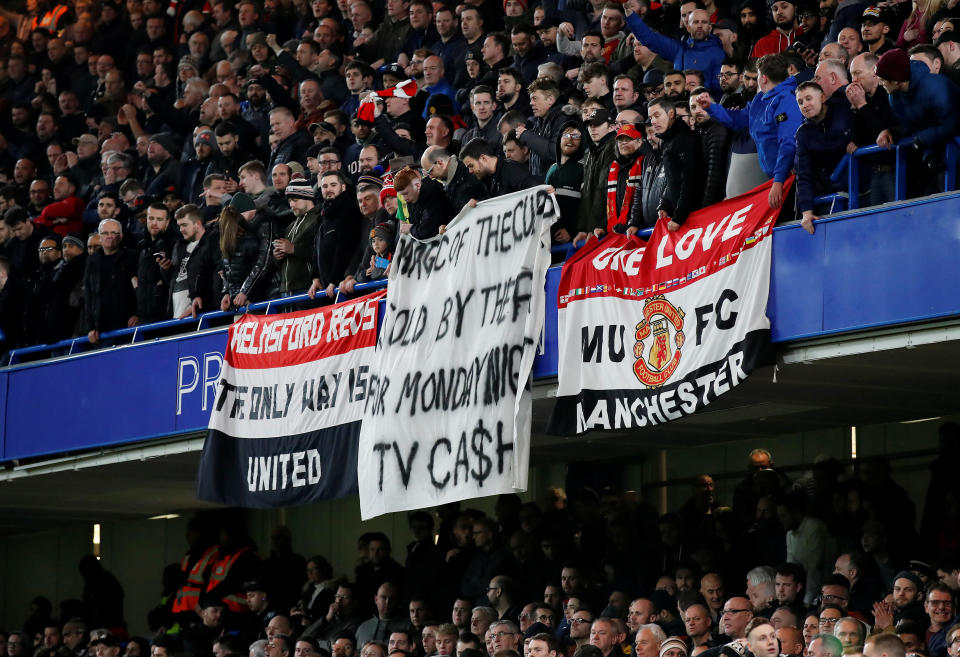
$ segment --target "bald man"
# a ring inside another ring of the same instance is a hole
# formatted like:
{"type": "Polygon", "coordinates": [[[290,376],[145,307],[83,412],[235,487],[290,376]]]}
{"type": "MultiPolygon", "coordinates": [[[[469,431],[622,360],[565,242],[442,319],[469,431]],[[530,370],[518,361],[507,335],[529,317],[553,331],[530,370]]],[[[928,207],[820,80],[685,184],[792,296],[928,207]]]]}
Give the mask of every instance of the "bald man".
{"type": "Polygon", "coordinates": [[[797,628],[783,626],[776,630],[776,636],[780,643],[780,647],[781,655],[788,657],[801,657],[804,653],[804,644],[802,632],[797,628]]]}

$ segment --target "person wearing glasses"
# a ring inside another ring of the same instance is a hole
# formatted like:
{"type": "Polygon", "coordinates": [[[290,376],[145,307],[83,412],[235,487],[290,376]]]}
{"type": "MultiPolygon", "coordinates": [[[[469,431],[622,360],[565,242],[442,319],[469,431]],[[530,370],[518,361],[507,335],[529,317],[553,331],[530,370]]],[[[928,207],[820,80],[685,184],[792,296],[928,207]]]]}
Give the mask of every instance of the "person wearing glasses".
{"type": "Polygon", "coordinates": [[[53,275],[61,257],[61,245],[54,234],[43,238],[38,247],[39,266],[28,276],[25,288],[25,295],[24,338],[31,343],[48,343],[54,340],[48,340],[46,315],[51,304],[53,291],[53,275]]]}
{"type": "Polygon", "coordinates": [[[927,632],[927,646],[930,657],[948,657],[947,629],[952,625],[956,613],[956,609],[953,591],[949,586],[941,582],[936,582],[928,587],[924,604],[924,608],[930,620],[930,625],[927,632]]]}
{"type": "Polygon", "coordinates": [[[559,221],[553,226],[553,241],[558,244],[568,243],[576,232],[577,218],[581,195],[581,184],[583,180],[584,170],[581,161],[584,150],[584,134],[579,121],[571,120],[562,126],[556,142],[557,161],[551,165],[546,174],[545,183],[555,188],[560,211],[559,221]]]}
{"type": "Polygon", "coordinates": [[[819,632],[832,635],[837,622],[845,616],[845,611],[835,604],[823,604],[819,617],[819,632]]]}
{"type": "Polygon", "coordinates": [[[490,604],[496,611],[500,620],[509,620],[517,623],[521,609],[515,603],[515,586],[512,578],[500,575],[491,579],[486,594],[490,604]]]}
{"type": "Polygon", "coordinates": [[[721,632],[732,640],[744,638],[746,635],[746,628],[748,624],[754,617],[753,611],[749,599],[742,597],[732,597],[725,602],[722,609],[719,620],[719,627],[721,632]]]}
{"type": "Polygon", "coordinates": [[[590,639],[591,627],[594,619],[592,614],[588,609],[581,608],[574,612],[569,622],[570,631],[569,638],[575,642],[575,650],[590,643],[590,639]]]}

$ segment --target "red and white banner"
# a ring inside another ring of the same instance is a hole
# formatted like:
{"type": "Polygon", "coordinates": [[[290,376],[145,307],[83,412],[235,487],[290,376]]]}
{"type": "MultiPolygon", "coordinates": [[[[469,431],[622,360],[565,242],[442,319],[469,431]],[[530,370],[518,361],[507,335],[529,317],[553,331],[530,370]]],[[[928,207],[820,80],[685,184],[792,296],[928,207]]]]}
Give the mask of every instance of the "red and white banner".
{"type": "Polygon", "coordinates": [[[647,241],[614,234],[601,241],[592,240],[564,264],[558,295],[558,397],[548,431],[555,434],[574,435],[596,429],[621,430],[657,425],[692,414],[743,381],[769,354],[769,321],[766,315],[771,256],[771,231],[779,213],[768,204],[769,182],[748,193],[693,213],[677,232],[669,232],[661,220],[647,241]]]}
{"type": "Polygon", "coordinates": [[[275,315],[244,315],[230,327],[223,366],[201,459],[197,493],[201,499],[244,507],[281,507],[346,496],[357,492],[357,450],[360,421],[368,406],[382,403],[382,391],[374,368],[379,306],[385,291],[318,309],[275,315]]]}

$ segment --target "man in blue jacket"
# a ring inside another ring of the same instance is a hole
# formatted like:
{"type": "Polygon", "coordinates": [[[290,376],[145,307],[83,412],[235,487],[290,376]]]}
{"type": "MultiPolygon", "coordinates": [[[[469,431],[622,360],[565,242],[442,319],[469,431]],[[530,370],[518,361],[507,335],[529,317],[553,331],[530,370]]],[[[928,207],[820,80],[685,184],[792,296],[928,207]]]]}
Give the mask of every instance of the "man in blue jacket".
{"type": "Polygon", "coordinates": [[[847,147],[851,140],[851,112],[847,103],[830,105],[821,86],[815,82],[808,81],[799,85],[796,92],[796,101],[805,120],[796,132],[796,186],[797,206],[802,215],[801,224],[810,234],[814,232],[813,222],[816,218],[814,202],[815,197],[835,191],[831,178],[832,173],[847,151],[847,147]]]}
{"type": "MultiPolygon", "coordinates": [[[[957,134],[958,116],[956,109],[960,104],[960,88],[943,75],[933,75],[923,62],[910,61],[908,53],[900,49],[894,49],[883,54],[877,62],[876,73],[888,95],[890,105],[897,122],[897,127],[903,136],[911,135],[917,138],[917,147],[925,162],[938,174],[942,165],[943,152],[947,141],[957,134]]],[[[878,146],[891,145],[896,139],[891,130],[883,130],[877,138],[878,146]]]]}
{"type": "Polygon", "coordinates": [[[729,110],[714,102],[708,93],[698,95],[695,102],[708,111],[711,117],[738,133],[748,132],[757,145],[760,167],[774,182],[770,190],[768,199],[772,208],[780,208],[783,202],[783,186],[793,167],[796,150],[795,134],[803,119],[794,96],[798,81],[787,74],[787,62],[781,54],[763,56],[758,63],[758,82],[760,91],[743,110],[729,110]]]}
{"type": "Polygon", "coordinates": [[[689,69],[699,70],[704,74],[705,84],[710,91],[719,93],[719,76],[721,64],[726,58],[722,43],[719,38],[711,34],[710,14],[705,9],[696,9],[688,15],[686,25],[689,36],[681,40],[672,39],[653,30],[644,22],[639,13],[640,5],[639,0],[629,0],[624,5],[627,24],[639,42],[657,54],[673,63],[676,70],[681,71],[689,69]]]}

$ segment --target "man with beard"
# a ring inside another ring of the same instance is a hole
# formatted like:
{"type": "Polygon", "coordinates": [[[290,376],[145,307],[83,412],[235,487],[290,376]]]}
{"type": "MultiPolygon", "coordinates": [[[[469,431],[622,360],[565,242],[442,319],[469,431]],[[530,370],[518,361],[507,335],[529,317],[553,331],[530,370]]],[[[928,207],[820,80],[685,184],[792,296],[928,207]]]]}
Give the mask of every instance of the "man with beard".
{"type": "Polygon", "coordinates": [[[213,278],[218,263],[216,261],[217,249],[215,233],[206,231],[202,208],[188,203],[176,211],[175,218],[182,239],[174,246],[171,261],[170,305],[172,318],[182,318],[188,316],[196,317],[198,313],[215,309],[216,300],[213,287],[213,278]]]}
{"type": "Polygon", "coordinates": [[[173,241],[168,233],[170,212],[163,203],[154,202],[146,210],[146,233],[140,244],[136,286],[137,314],[142,323],[153,323],[167,318],[167,312],[169,292],[169,276],[172,268],[171,257],[173,253],[173,241]]]}
{"type": "Polygon", "coordinates": [[[874,53],[878,57],[888,51],[895,48],[896,44],[887,36],[890,32],[892,19],[887,10],[872,6],[864,10],[860,30],[862,40],[868,51],[874,53]]]}
{"type": "Polygon", "coordinates": [[[427,239],[445,231],[447,223],[455,217],[456,213],[441,184],[429,177],[422,179],[417,171],[408,167],[400,171],[394,178],[394,186],[398,194],[404,197],[409,215],[408,221],[398,226],[401,233],[410,233],[418,239],[427,239]]]}
{"type": "Polygon", "coordinates": [[[174,155],[178,150],[172,137],[169,133],[158,133],[150,137],[147,150],[148,167],[144,181],[145,195],[154,198],[159,198],[165,190],[172,188],[176,189],[179,182],[179,165],[174,155]]]}
{"type": "Polygon", "coordinates": [[[558,190],[557,197],[560,213],[560,217],[553,229],[553,240],[557,243],[569,243],[576,231],[583,176],[583,167],[581,161],[584,145],[583,129],[579,121],[569,120],[563,126],[558,137],[557,149],[558,159],[547,172],[544,182],[558,190]]]}
{"type": "Polygon", "coordinates": [[[239,179],[239,171],[242,166],[253,159],[252,155],[240,147],[238,130],[233,121],[223,121],[218,123],[214,131],[214,135],[220,156],[210,161],[206,171],[206,175],[215,174],[223,174],[229,181],[226,191],[230,193],[236,191],[236,184],[239,179]]]}
{"type": "Polygon", "coordinates": [[[497,87],[495,96],[498,103],[498,111],[501,116],[508,112],[516,110],[526,116],[531,113],[529,97],[524,89],[522,78],[518,70],[512,67],[508,67],[500,70],[497,80],[497,87]]]}
{"type": "Polygon", "coordinates": [[[472,175],[483,182],[486,186],[490,197],[500,196],[532,187],[541,184],[540,180],[530,174],[528,168],[508,160],[500,154],[500,150],[496,146],[478,138],[466,144],[460,151],[459,159],[472,175]]]}
{"type": "Polygon", "coordinates": [[[324,293],[332,300],[335,284],[343,280],[347,273],[347,268],[359,241],[362,216],[354,198],[344,193],[348,187],[346,179],[340,171],[328,171],[321,175],[319,183],[322,199],[313,256],[310,263],[310,273],[313,280],[308,293],[311,298],[315,298],[318,293],[324,293]]]}
{"type": "Polygon", "coordinates": [[[280,274],[280,293],[284,296],[301,293],[305,289],[309,288],[311,282],[310,267],[313,245],[316,240],[317,222],[320,214],[315,205],[313,190],[304,179],[298,177],[285,186],[285,196],[294,214],[294,219],[287,228],[285,236],[273,241],[273,256],[280,274]]]}
{"type": "Polygon", "coordinates": [[[802,29],[799,24],[795,0],[778,0],[771,5],[770,10],[775,28],[755,44],[751,54],[751,58],[759,58],[765,55],[783,52],[793,44],[797,38],[803,34],[802,29]]]}
{"type": "Polygon", "coordinates": [[[607,219],[606,228],[607,232],[613,231],[615,226],[626,225],[629,221],[633,198],[639,187],[644,159],[641,149],[643,135],[633,124],[625,124],[617,130],[615,141],[615,150],[616,156],[609,169],[607,179],[607,201],[606,205],[607,219]]]}
{"type": "MultiPolygon", "coordinates": [[[[47,236],[40,241],[38,252],[39,265],[28,275],[25,287],[25,306],[23,334],[26,341],[37,344],[46,342],[45,319],[46,311],[51,295],[53,272],[61,256],[60,244],[56,236],[47,236]]],[[[59,632],[55,633],[58,640],[47,647],[47,636],[45,631],[44,648],[37,652],[45,657],[56,657],[59,640],[59,632]]]]}
{"type": "Polygon", "coordinates": [[[188,203],[199,203],[202,197],[203,189],[203,182],[216,157],[214,133],[207,128],[197,133],[194,139],[194,147],[195,155],[184,163],[182,168],[179,188],[183,199],[188,203]]]}

